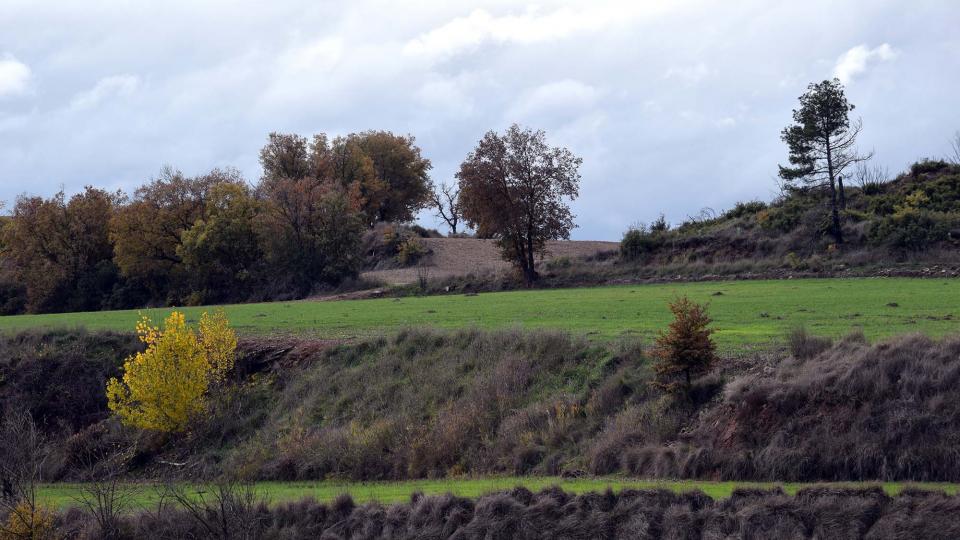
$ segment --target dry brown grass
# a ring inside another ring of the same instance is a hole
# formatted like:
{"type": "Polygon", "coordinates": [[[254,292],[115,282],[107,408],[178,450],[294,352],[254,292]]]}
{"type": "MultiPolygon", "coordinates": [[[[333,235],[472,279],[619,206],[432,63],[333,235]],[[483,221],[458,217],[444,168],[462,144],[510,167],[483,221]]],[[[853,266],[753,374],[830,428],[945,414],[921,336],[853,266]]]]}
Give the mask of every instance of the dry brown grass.
{"type": "MultiPolygon", "coordinates": [[[[423,238],[419,241],[431,253],[424,260],[422,267],[429,275],[429,279],[442,279],[467,275],[502,274],[510,271],[511,265],[502,259],[493,240],[469,238],[423,238]]],[[[544,260],[563,258],[579,258],[594,255],[602,251],[614,251],[619,249],[619,242],[597,241],[549,241],[548,246],[548,253],[544,260]]],[[[379,281],[392,285],[403,285],[416,283],[420,272],[425,271],[418,267],[370,271],[362,273],[362,278],[374,281],[379,281]]]]}

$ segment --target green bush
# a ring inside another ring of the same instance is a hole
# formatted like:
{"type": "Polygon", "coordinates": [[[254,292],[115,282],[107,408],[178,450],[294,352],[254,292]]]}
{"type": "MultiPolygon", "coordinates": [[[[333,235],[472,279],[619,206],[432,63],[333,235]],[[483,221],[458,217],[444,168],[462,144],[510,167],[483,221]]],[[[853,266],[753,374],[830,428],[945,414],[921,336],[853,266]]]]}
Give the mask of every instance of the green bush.
{"type": "Polygon", "coordinates": [[[650,232],[655,234],[659,233],[663,233],[669,231],[670,225],[666,220],[664,215],[660,214],[658,218],[650,225],[650,232]]]}
{"type": "Polygon", "coordinates": [[[635,226],[629,229],[624,234],[620,244],[620,253],[622,258],[626,260],[637,260],[646,257],[662,245],[663,241],[662,235],[649,231],[643,226],[635,226]]]}
{"type": "Polygon", "coordinates": [[[397,263],[404,266],[410,265],[415,263],[427,253],[427,251],[420,242],[417,237],[409,237],[400,242],[398,248],[396,258],[397,263]]]}
{"type": "Polygon", "coordinates": [[[881,219],[872,226],[869,233],[869,240],[876,245],[884,245],[899,251],[921,251],[936,243],[944,241],[949,238],[951,227],[960,222],[960,216],[913,208],[904,208],[892,215],[881,219]]]}
{"type": "Polygon", "coordinates": [[[780,204],[768,208],[759,210],[757,214],[759,224],[766,229],[779,232],[790,232],[799,226],[803,218],[813,201],[798,192],[783,200],[780,204]]]}
{"type": "Polygon", "coordinates": [[[737,202],[733,208],[729,210],[724,214],[724,218],[733,219],[746,217],[754,215],[767,208],[767,204],[761,201],[737,202]]]}
{"type": "Polygon", "coordinates": [[[916,162],[910,166],[910,174],[915,177],[925,174],[931,174],[940,172],[950,168],[952,166],[944,160],[924,158],[916,162]]]}

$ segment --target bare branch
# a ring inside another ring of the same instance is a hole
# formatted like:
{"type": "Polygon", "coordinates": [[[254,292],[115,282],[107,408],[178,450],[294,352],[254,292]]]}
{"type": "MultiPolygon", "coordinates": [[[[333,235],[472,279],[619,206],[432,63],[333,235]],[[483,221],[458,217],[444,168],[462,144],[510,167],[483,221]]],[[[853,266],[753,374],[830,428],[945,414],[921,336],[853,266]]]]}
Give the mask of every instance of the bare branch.
{"type": "Polygon", "coordinates": [[[952,164],[956,165],[960,165],[960,130],[957,130],[953,136],[950,142],[951,148],[951,153],[948,157],[948,159],[952,164]]]}
{"type": "Polygon", "coordinates": [[[459,199],[459,188],[456,184],[448,185],[442,182],[438,188],[434,188],[431,192],[431,196],[433,204],[437,210],[435,216],[443,220],[449,226],[451,235],[456,235],[458,227],[462,220],[462,216],[459,199]]]}

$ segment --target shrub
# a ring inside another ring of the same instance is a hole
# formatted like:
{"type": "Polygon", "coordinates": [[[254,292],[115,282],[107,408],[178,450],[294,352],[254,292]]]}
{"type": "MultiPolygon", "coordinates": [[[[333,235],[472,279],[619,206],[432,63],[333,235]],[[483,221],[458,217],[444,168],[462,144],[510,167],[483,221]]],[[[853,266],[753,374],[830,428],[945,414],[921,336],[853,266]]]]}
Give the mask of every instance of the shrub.
{"type": "Polygon", "coordinates": [[[801,326],[792,330],[788,336],[788,342],[791,353],[794,358],[801,359],[811,358],[832,347],[832,340],[810,334],[805,327],[801,326]]]}
{"type": "Polygon", "coordinates": [[[670,224],[666,220],[664,214],[660,214],[658,218],[654,222],[650,224],[650,232],[654,234],[667,232],[670,228],[670,224]]]}
{"type": "Polygon", "coordinates": [[[795,195],[786,199],[782,205],[768,208],[758,212],[758,222],[763,228],[774,231],[781,232],[790,232],[799,226],[804,215],[808,209],[808,205],[801,200],[801,196],[795,195]]]}
{"type": "Polygon", "coordinates": [[[956,216],[909,207],[900,209],[892,215],[875,222],[869,231],[869,240],[876,245],[884,245],[899,251],[922,251],[934,244],[948,239],[952,224],[958,221],[956,216]]]}
{"type": "Polygon", "coordinates": [[[398,264],[406,266],[417,262],[427,251],[417,237],[408,237],[400,242],[397,251],[396,260],[398,264]]]}
{"type": "Polygon", "coordinates": [[[57,537],[54,523],[55,515],[54,511],[43,506],[26,501],[21,501],[11,510],[4,525],[0,526],[0,539],[7,540],[23,539],[32,540],[43,540],[52,539],[57,537]]]}
{"type": "Polygon", "coordinates": [[[761,211],[767,209],[767,204],[761,201],[749,201],[745,202],[737,202],[734,207],[724,214],[724,218],[731,219],[741,218],[757,214],[761,211]]]}
{"type": "Polygon", "coordinates": [[[716,359],[715,345],[710,337],[713,331],[707,327],[712,322],[706,311],[706,306],[694,302],[684,295],[668,305],[675,318],[666,332],[661,332],[656,341],[653,354],[659,360],[654,367],[658,377],[657,385],[671,392],[682,391],[689,394],[693,378],[708,371],[716,359]]]}
{"type": "Polygon", "coordinates": [[[647,256],[663,244],[662,235],[647,230],[645,226],[632,226],[623,236],[620,245],[620,253],[622,258],[628,260],[637,260],[647,256]]]}
{"type": "MultiPolygon", "coordinates": [[[[260,538],[293,540],[323,538],[460,538],[603,538],[613,540],[647,538],[776,538],[780,539],[811,538],[957,538],[960,534],[960,497],[908,488],[894,498],[887,495],[878,487],[862,489],[830,487],[803,488],[793,497],[781,490],[737,489],[727,498],[712,498],[699,491],[677,493],[663,489],[631,489],[569,493],[555,486],[535,493],[523,488],[486,494],[474,499],[445,495],[414,494],[408,501],[387,506],[375,502],[357,504],[346,494],[324,504],[311,499],[250,508],[251,520],[203,524],[226,514],[219,508],[211,508],[212,516],[197,516],[181,506],[171,505],[126,516],[133,538],[222,538],[227,532],[231,538],[260,538]]],[[[75,514],[72,523],[82,525],[83,516],[75,514]]]]}
{"type": "Polygon", "coordinates": [[[123,423],[141,428],[167,432],[183,431],[193,417],[204,410],[207,391],[210,384],[221,380],[233,366],[237,339],[223,312],[218,310],[211,318],[206,312],[202,315],[197,332],[187,326],[183,313],[174,311],[166,320],[164,330],[151,326],[149,318],[143,317],[137,326],[138,338],[147,345],[147,350],[127,358],[124,363],[123,381],[111,378],[107,385],[108,407],[119,415],[123,423]]]}
{"type": "Polygon", "coordinates": [[[950,164],[943,160],[937,159],[924,158],[914,163],[910,166],[910,174],[915,177],[925,174],[933,174],[950,168],[950,164]]]}

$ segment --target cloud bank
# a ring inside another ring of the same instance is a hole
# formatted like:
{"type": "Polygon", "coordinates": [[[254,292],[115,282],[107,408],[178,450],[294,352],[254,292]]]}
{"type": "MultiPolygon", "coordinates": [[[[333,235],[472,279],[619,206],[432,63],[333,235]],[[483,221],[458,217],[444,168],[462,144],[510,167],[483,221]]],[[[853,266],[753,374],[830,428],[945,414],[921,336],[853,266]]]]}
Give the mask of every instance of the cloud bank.
{"type": "MultiPolygon", "coordinates": [[[[545,0],[526,6],[506,1],[392,3],[370,0],[331,4],[288,0],[238,4],[224,0],[151,2],[39,2],[7,0],[0,16],[0,199],[9,202],[23,192],[51,195],[61,186],[70,194],[89,184],[130,191],[169,165],[194,175],[215,167],[236,166],[253,182],[261,174],[256,154],[270,131],[341,134],[370,128],[413,134],[434,165],[433,180],[450,182],[464,156],[484,133],[517,122],[544,129],[552,143],[566,145],[584,159],[575,238],[617,239],[630,223],[652,220],[662,212],[675,223],[707,206],[720,210],[739,200],[775,196],[777,164],[787,157],[779,135],[806,84],[835,76],[841,78],[864,123],[862,147],[875,149],[878,161],[896,172],[918,157],[943,155],[960,121],[954,90],[960,82],[960,42],[953,23],[960,19],[960,4],[922,1],[908,7],[874,1],[781,3],[751,0],[733,3],[599,0],[588,4],[545,0]]],[[[438,225],[426,211],[420,220],[429,227],[438,225]]]]}

